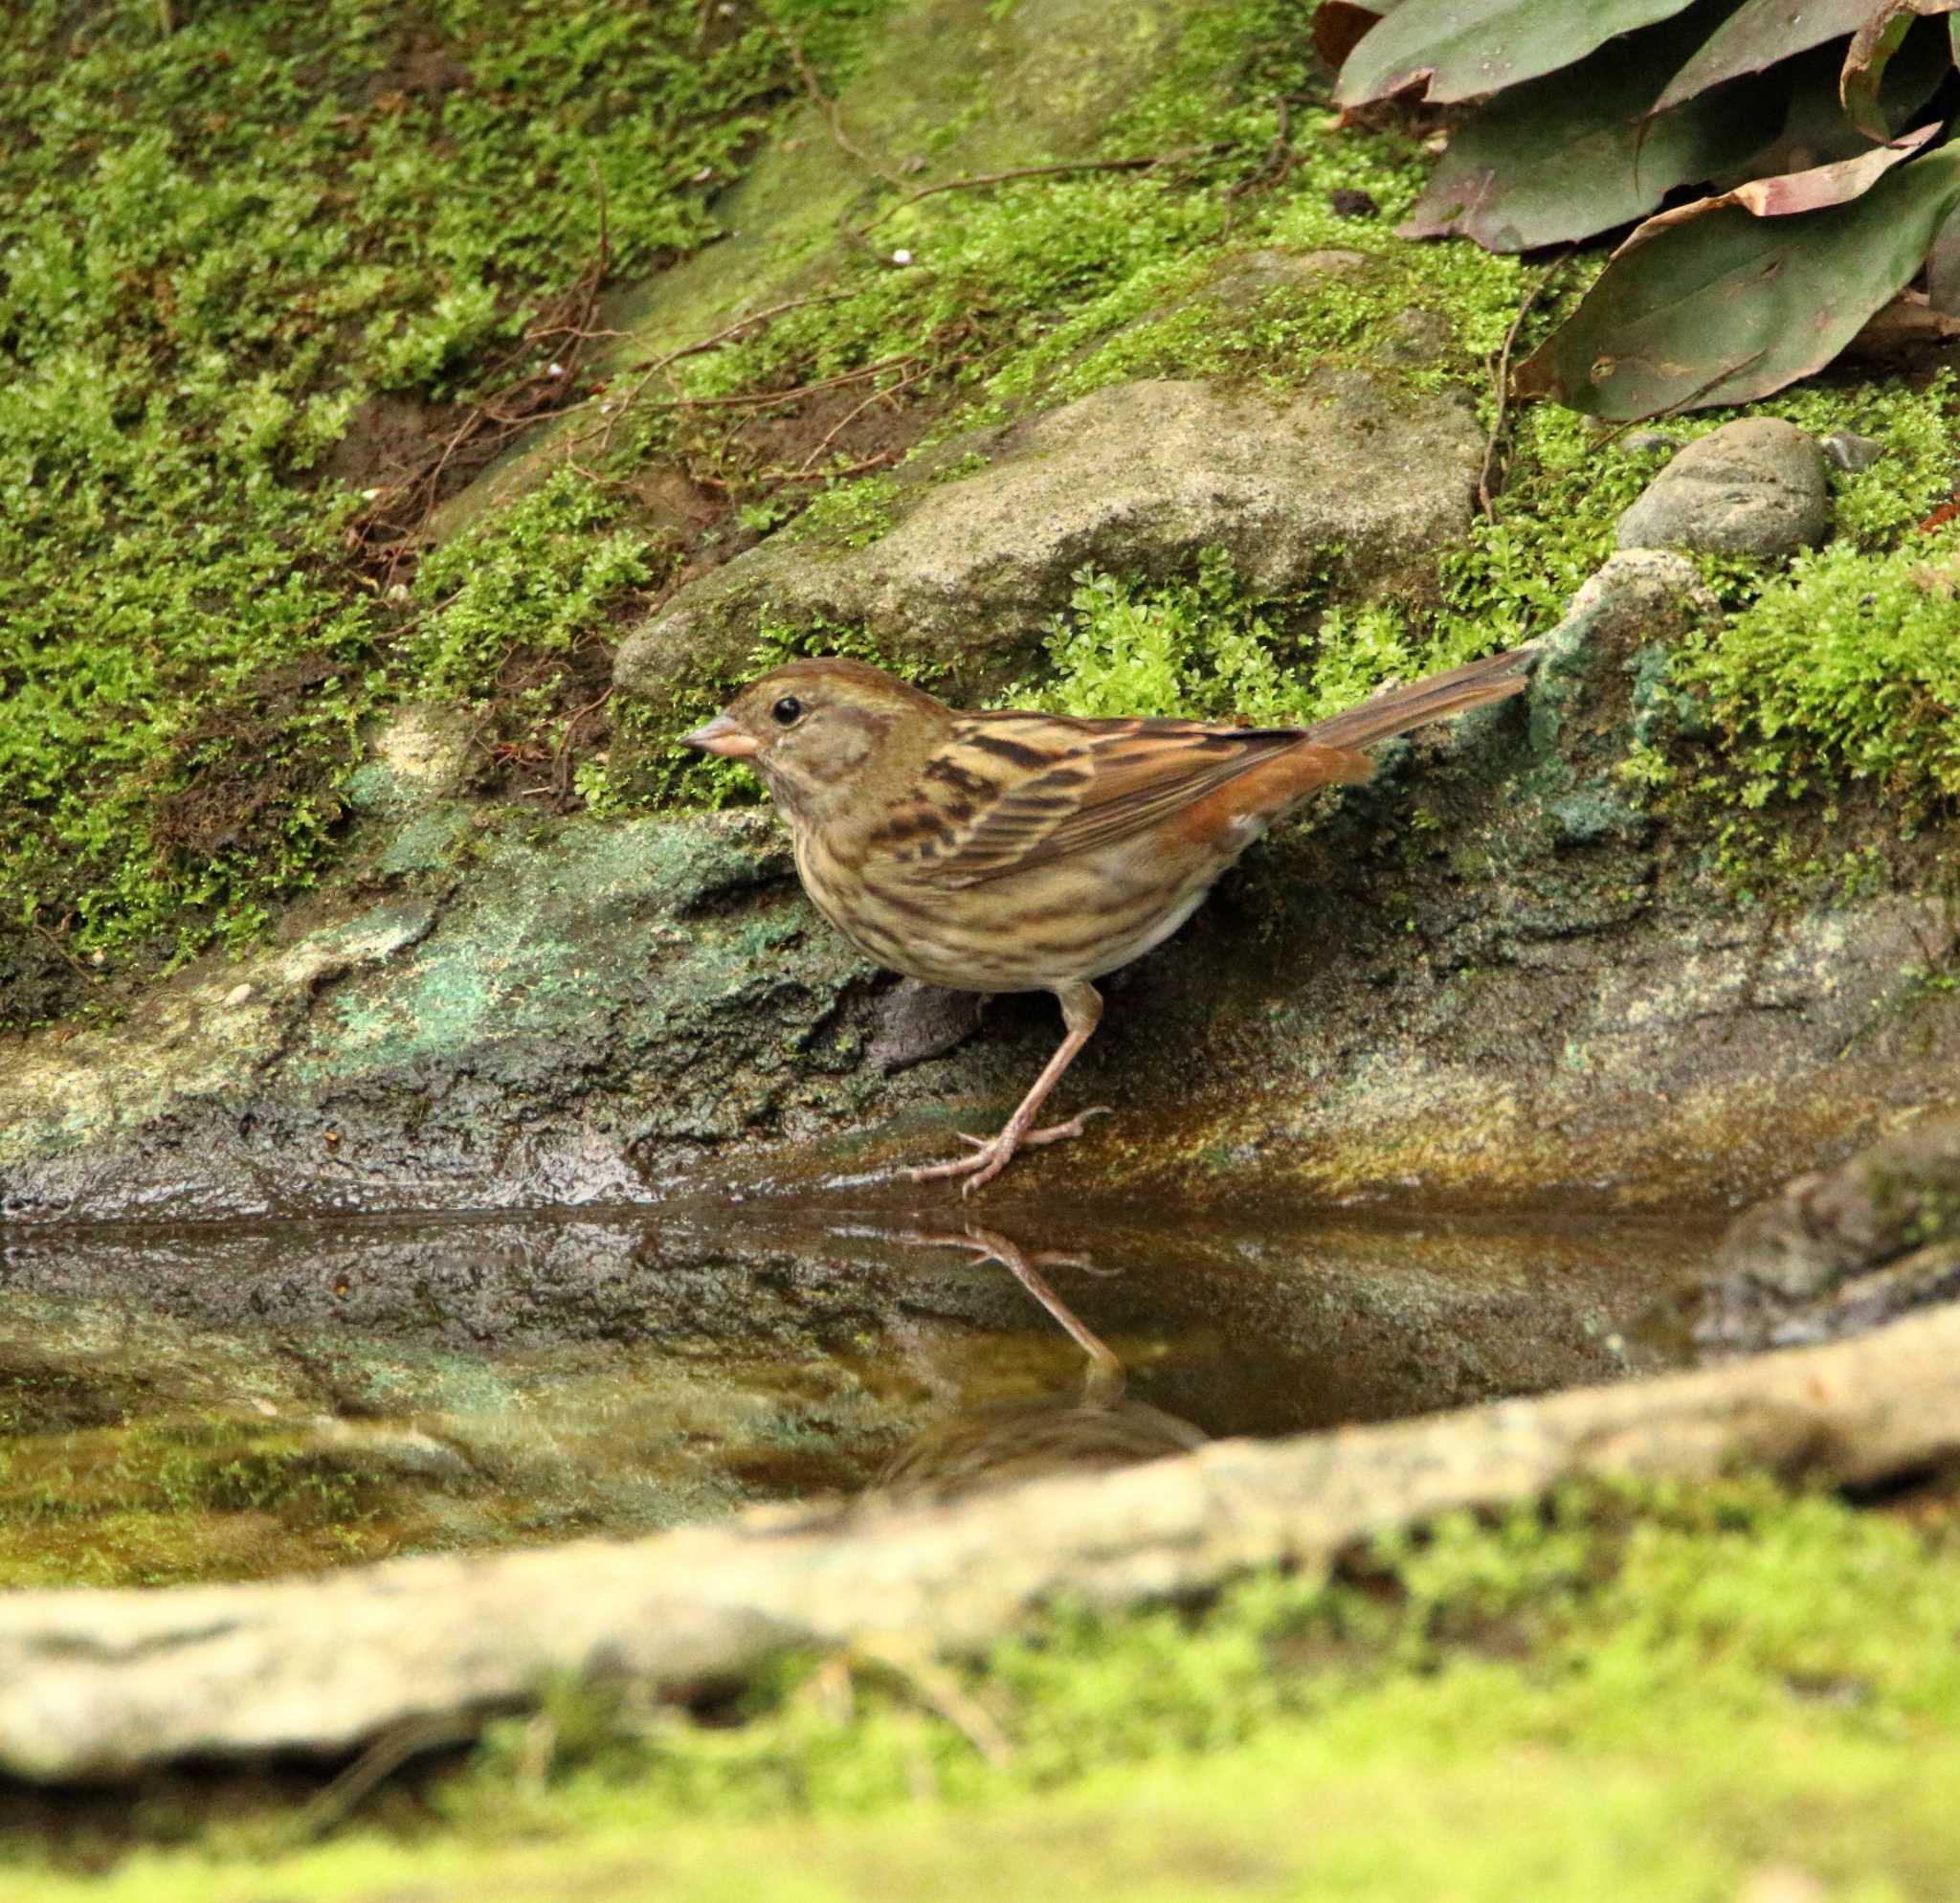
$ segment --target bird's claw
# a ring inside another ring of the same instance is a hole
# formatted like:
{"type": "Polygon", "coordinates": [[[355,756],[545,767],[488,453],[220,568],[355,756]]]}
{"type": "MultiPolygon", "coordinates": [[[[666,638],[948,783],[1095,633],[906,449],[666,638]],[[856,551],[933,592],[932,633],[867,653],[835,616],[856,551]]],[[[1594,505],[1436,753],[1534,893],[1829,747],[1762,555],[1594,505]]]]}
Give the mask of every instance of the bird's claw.
{"type": "Polygon", "coordinates": [[[1094,1116],[1110,1113],[1110,1106],[1088,1108],[1064,1123],[1013,1135],[1011,1127],[991,1138],[981,1138],[965,1131],[956,1132],[962,1142],[971,1146],[972,1153],[931,1165],[906,1167],[905,1178],[915,1182],[963,1175],[968,1179],[961,1185],[963,1198],[996,1176],[1019,1149],[1040,1146],[1083,1135],[1086,1122],[1094,1116]]]}
{"type": "Polygon", "coordinates": [[[977,1140],[963,1132],[959,1132],[961,1139],[974,1145],[973,1153],[934,1164],[905,1167],[902,1173],[907,1179],[915,1182],[953,1176],[983,1169],[992,1158],[991,1153],[998,1139],[977,1140]]]}
{"type": "Polygon", "coordinates": [[[1083,1135],[1086,1121],[1094,1116],[1113,1113],[1110,1106],[1097,1106],[1084,1109],[1065,1123],[1028,1132],[1021,1140],[1023,1146],[1042,1145],[1083,1135]]]}

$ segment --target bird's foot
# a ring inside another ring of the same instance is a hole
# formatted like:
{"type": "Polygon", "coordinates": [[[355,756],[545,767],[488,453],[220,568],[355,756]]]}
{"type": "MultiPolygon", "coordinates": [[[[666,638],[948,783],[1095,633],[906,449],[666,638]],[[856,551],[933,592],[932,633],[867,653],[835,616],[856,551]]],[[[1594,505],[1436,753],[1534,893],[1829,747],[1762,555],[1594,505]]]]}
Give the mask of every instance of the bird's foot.
{"type": "Polygon", "coordinates": [[[964,1175],[963,1198],[997,1175],[1018,1149],[1063,1141],[1082,1134],[1088,1118],[1110,1113],[1109,1107],[1099,1106],[1083,1110],[1067,1122],[1036,1130],[1016,1131],[1012,1122],[992,1138],[981,1138],[967,1132],[958,1132],[961,1140],[972,1147],[973,1153],[933,1165],[910,1167],[904,1173],[909,1180],[920,1181],[964,1175]]]}

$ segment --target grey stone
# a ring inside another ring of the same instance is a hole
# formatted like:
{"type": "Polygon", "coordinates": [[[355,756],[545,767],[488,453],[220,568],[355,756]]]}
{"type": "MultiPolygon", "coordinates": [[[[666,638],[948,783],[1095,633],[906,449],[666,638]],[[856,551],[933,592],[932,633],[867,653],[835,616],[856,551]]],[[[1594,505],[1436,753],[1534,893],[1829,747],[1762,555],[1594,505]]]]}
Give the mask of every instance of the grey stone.
{"type": "Polygon", "coordinates": [[[1859,473],[1873,466],[1885,453],[1885,446],[1877,439],[1842,431],[1833,433],[1820,439],[1820,445],[1825,455],[1835,466],[1849,473],[1859,473]]]}
{"type": "Polygon", "coordinates": [[[1782,554],[1822,541],[1831,526],[1831,504],[1823,452],[1813,438],[1786,421],[1751,416],[1729,423],[1684,448],[1620,518],[1616,541],[1622,549],[1678,548],[1712,552],[1765,556],[1782,554]]]}
{"type": "Polygon", "coordinates": [[[1629,455],[1658,451],[1678,451],[1682,446],[1680,437],[1652,430],[1637,430],[1630,433],[1621,439],[1621,449],[1629,455]]]}
{"type": "Polygon", "coordinates": [[[1593,845],[1609,840],[1637,840],[1651,831],[1653,821],[1632,801],[1617,773],[1618,760],[1592,762],[1585,772],[1566,769],[1563,750],[1568,728],[1609,724],[1641,741],[1655,738],[1654,684],[1638,657],[1667,647],[1696,620],[1718,612],[1719,604],[1687,557],[1666,550],[1637,549],[1615,553],[1578,590],[1560,623],[1539,639],[1540,657],[1532,698],[1533,729],[1548,757],[1559,760],[1558,773],[1541,779],[1546,813],[1562,845],[1593,845]],[[1626,712],[1599,705],[1601,684],[1615,676],[1632,677],[1626,712]]]}
{"type": "Polygon", "coordinates": [[[1715,1280],[1696,1332],[1707,1347],[1738,1350],[1798,1345],[1858,1333],[1920,1306],[1960,1295],[1960,1114],[1932,1115],[1864,1149],[1836,1169],[1800,1175],[1738,1218],[1720,1246],[1715,1280]]]}
{"type": "Polygon", "coordinates": [[[1559,641],[1567,630],[1583,626],[1592,633],[1603,619],[1615,627],[1649,629],[1676,621],[1684,604],[1700,611],[1712,610],[1718,602],[1692,564],[1683,557],[1662,549],[1626,549],[1609,558],[1574,595],[1558,628],[1543,638],[1548,646],[1559,641]]]}
{"type": "Polygon", "coordinates": [[[956,1048],[977,1028],[987,1001],[983,995],[952,991],[906,977],[880,999],[866,1058],[885,1075],[891,1075],[956,1048]]]}
{"type": "MultiPolygon", "coordinates": [[[[615,678],[626,690],[655,696],[685,671],[740,668],[753,643],[758,616],[864,626],[892,653],[922,653],[972,674],[1035,649],[1085,563],[1130,573],[1169,574],[1210,546],[1223,547],[1255,587],[1283,593],[1335,575],[1352,590],[1401,578],[1467,529],[1484,440],[1470,412],[1449,397],[1408,398],[1383,377],[1326,371],[1290,400],[1184,380],[1144,380],[1107,388],[987,439],[991,464],[971,477],[916,488],[896,526],[866,548],[838,549],[806,539],[775,537],[685,588],[619,651],[615,678]]],[[[950,445],[949,462],[977,444],[950,445]]]]}

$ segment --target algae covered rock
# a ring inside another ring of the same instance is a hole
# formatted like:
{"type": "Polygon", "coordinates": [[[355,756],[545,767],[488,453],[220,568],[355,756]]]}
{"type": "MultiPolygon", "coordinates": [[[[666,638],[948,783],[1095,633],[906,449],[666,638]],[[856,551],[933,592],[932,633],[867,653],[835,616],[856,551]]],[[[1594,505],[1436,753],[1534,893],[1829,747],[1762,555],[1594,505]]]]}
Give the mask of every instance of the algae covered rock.
{"type": "Polygon", "coordinates": [[[1472,414],[1452,397],[1410,398],[1369,371],[1325,373],[1290,399],[1192,380],[1147,379],[1107,387],[988,439],[989,465],[975,474],[913,488],[891,529],[866,547],[839,549],[811,537],[776,537],[688,586],[619,650],[614,678],[629,691],[653,696],[688,672],[739,670],[764,616],[794,625],[843,624],[866,629],[885,651],[951,664],[1031,650],[1067,600],[1074,573],[1087,563],[1117,571],[1163,576],[1221,547],[1253,588],[1280,594],[1334,577],[1360,590],[1401,576],[1467,528],[1484,443],[1472,414]]]}
{"type": "Polygon", "coordinates": [[[0,1071],[0,1220],[43,1220],[330,1210],[374,1206],[412,1182],[415,1208],[506,1206],[513,1200],[631,1200],[648,1193],[637,1147],[714,1144],[833,1089],[857,1060],[839,1009],[869,968],[834,934],[811,932],[779,833],[758,813],[601,822],[498,817],[453,803],[409,819],[374,870],[396,890],[278,949],[186,973],[147,993],[141,1015],[25,1041],[0,1071]]]}

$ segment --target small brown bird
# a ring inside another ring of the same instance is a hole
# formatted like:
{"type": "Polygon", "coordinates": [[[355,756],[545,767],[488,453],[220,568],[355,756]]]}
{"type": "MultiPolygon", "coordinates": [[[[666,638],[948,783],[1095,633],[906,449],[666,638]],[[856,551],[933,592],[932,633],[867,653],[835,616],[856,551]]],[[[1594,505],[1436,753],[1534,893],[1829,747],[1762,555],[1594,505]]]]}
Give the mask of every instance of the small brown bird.
{"type": "Polygon", "coordinates": [[[967,1192],[995,1176],[1018,1149],[1078,1135],[1092,1109],[1053,1127],[1034,1129],[1036,1115],[1100,1020],[1102,1001],[1092,981],[1134,960],[1173,933],[1250,843],[1320,787],[1367,780],[1373,763],[1358,748],[1522,691],[1533,650],[1526,646],[1397,688],[1310,728],[1247,728],[1169,719],[1076,719],[1031,711],[957,712],[922,690],[855,660],[798,660],[760,677],[683,744],[752,763],[791,825],[798,872],[812,902],[847,938],[881,964],[934,985],[990,994],[1047,989],[1059,1000],[1065,1040],[1004,1128],[991,1140],[964,1135],[974,1153],[909,1172],[914,1179],[965,1175],[967,1192]]]}

